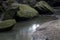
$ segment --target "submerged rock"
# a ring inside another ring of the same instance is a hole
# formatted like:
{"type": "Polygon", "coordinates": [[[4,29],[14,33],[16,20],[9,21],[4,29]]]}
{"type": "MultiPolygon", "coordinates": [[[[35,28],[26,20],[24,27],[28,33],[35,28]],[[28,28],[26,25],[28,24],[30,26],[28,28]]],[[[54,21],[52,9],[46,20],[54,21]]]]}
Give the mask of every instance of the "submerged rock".
{"type": "Polygon", "coordinates": [[[39,1],[41,2],[36,3],[36,5],[34,6],[37,11],[41,14],[53,14],[54,10],[49,4],[44,1],[39,1]]]}

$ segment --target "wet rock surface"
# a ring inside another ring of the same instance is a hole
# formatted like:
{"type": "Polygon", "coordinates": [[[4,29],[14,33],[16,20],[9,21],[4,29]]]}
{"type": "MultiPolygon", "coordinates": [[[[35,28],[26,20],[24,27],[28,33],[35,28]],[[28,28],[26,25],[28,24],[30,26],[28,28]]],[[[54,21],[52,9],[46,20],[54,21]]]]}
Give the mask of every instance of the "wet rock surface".
{"type": "Polygon", "coordinates": [[[45,23],[36,29],[39,29],[33,33],[33,37],[34,39],[32,40],[60,40],[60,19],[58,20],[52,21],[45,23]],[[43,29],[44,28],[46,29],[43,29]],[[41,29],[43,30],[40,30],[41,29]]]}

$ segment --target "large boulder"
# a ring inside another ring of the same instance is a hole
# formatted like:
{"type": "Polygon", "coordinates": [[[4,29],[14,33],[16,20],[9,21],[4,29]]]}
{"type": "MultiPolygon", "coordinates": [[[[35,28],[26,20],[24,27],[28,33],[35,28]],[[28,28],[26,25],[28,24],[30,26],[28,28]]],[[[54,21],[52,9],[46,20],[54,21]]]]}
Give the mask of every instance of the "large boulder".
{"type": "Polygon", "coordinates": [[[53,14],[54,10],[49,4],[44,1],[39,1],[41,2],[36,3],[36,5],[34,6],[37,11],[41,14],[53,14]]]}
{"type": "Polygon", "coordinates": [[[25,17],[28,18],[33,17],[38,15],[38,12],[33,8],[28,5],[22,4],[20,4],[19,7],[19,11],[17,12],[17,16],[21,17],[25,17]]]}
{"type": "Polygon", "coordinates": [[[36,29],[38,30],[33,33],[33,37],[35,40],[39,39],[38,40],[42,39],[40,40],[60,40],[60,19],[58,20],[54,20],[49,22],[43,23],[45,24],[39,25],[41,26],[36,29]]]}

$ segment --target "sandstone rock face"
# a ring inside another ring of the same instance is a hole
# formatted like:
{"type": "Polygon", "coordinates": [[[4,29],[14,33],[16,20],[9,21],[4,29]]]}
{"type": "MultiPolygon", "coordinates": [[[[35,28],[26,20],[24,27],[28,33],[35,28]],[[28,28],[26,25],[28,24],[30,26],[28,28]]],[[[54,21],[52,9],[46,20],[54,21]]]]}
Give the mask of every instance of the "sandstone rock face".
{"type": "Polygon", "coordinates": [[[43,24],[43,25],[38,28],[37,27],[37,31],[33,33],[33,36],[34,40],[38,40],[36,39],[41,40],[39,39],[44,40],[60,40],[60,20],[56,20],[54,21],[48,22],[43,24]]]}

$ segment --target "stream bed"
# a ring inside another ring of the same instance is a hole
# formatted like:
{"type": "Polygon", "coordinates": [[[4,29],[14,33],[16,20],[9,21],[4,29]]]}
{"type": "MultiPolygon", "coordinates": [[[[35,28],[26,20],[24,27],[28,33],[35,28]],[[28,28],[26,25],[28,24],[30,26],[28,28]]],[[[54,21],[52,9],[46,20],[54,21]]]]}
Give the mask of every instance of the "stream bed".
{"type": "MultiPolygon", "coordinates": [[[[27,21],[18,22],[11,31],[7,32],[1,32],[0,35],[0,40],[34,40],[32,36],[33,32],[35,32],[37,27],[41,27],[39,26],[46,22],[53,21],[51,20],[55,20],[58,19],[54,16],[40,16],[35,18],[34,18],[27,21]]],[[[35,40],[36,40],[36,39],[35,38],[35,40]]]]}

